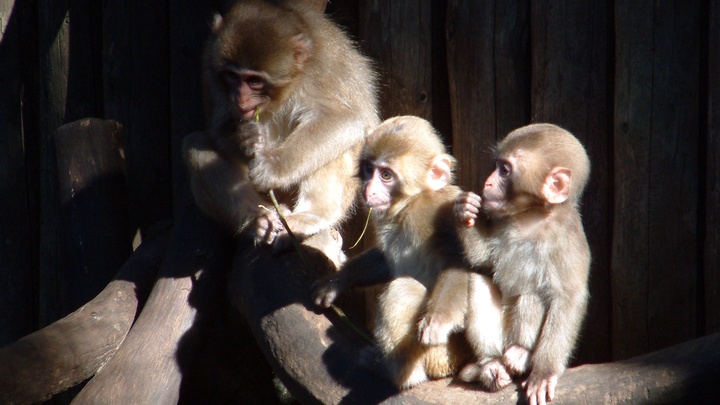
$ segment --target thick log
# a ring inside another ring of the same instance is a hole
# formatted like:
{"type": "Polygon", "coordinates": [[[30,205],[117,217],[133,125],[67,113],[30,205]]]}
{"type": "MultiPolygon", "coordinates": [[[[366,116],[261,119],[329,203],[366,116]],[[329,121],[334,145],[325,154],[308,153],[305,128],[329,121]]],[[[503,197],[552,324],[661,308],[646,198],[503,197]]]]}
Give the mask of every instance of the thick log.
{"type": "MultiPolygon", "coordinates": [[[[239,249],[229,287],[235,294],[235,305],[243,310],[252,326],[258,342],[278,375],[293,395],[303,403],[330,403],[445,404],[449,403],[508,404],[525,400],[517,384],[497,393],[487,393],[472,385],[455,383],[450,379],[432,381],[399,393],[388,384],[360,366],[359,353],[366,345],[353,330],[338,321],[336,315],[320,313],[310,302],[309,287],[312,278],[298,272],[305,266],[295,253],[274,258],[266,249],[239,249]]],[[[720,387],[715,382],[720,376],[720,333],[694,340],[653,353],[614,363],[579,366],[568,370],[559,380],[554,404],[571,403],[680,403],[705,402],[720,395],[720,387]]],[[[311,266],[326,271],[334,266],[315,260],[311,266]]]]}
{"type": "Polygon", "coordinates": [[[194,204],[187,204],[174,227],[167,252],[155,285],[141,314],[116,355],[109,361],[74,399],[72,403],[85,404],[176,404],[180,396],[180,385],[183,376],[188,374],[200,341],[208,325],[212,322],[222,290],[225,271],[229,268],[233,250],[228,238],[212,223],[200,214],[194,204]]]}
{"type": "Polygon", "coordinates": [[[6,404],[19,403],[35,403],[49,398],[53,395],[71,387],[90,377],[115,353],[133,324],[138,309],[148,296],[165,251],[168,235],[161,234],[142,243],[103,291],[92,300],[71,314],[42,329],[0,349],[0,403],[6,404]]]}
{"type": "Polygon", "coordinates": [[[283,383],[300,403],[337,403],[344,399],[360,403],[375,403],[396,393],[394,388],[358,365],[357,359],[364,345],[358,334],[343,328],[334,327],[327,316],[317,311],[310,302],[309,282],[317,276],[313,272],[334,271],[335,265],[320,254],[317,247],[323,249],[327,234],[320,234],[310,238],[303,243],[303,251],[311,266],[309,271],[300,257],[295,252],[275,257],[265,248],[253,248],[250,242],[239,245],[228,287],[235,306],[244,313],[266,357],[283,383]]]}

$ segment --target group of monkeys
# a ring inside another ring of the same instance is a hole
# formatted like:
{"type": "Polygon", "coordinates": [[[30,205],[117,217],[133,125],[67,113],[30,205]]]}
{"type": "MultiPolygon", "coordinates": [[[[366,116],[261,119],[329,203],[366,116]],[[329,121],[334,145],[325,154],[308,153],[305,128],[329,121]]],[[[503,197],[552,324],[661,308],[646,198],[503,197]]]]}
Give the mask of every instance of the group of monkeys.
{"type": "Polygon", "coordinates": [[[496,146],[496,168],[486,181],[481,196],[452,185],[455,161],[430,123],[415,116],[399,116],[380,122],[376,94],[376,77],[371,64],[340,29],[307,2],[274,0],[249,0],[237,2],[225,16],[216,18],[204,57],[205,85],[212,110],[208,129],[186,136],[184,152],[195,202],[205,214],[236,232],[251,236],[257,244],[269,244],[280,253],[290,242],[279,211],[295,236],[300,239],[337,226],[351,213],[358,194],[370,210],[377,237],[376,246],[343,263],[339,271],[314,283],[312,300],[321,307],[329,307],[340,293],[352,287],[382,284],[374,327],[375,347],[365,353],[364,362],[403,389],[430,379],[456,374],[461,381],[478,382],[490,392],[501,389],[520,377],[530,404],[552,401],[558,378],[566,367],[586,311],[590,254],[579,213],[579,201],[589,176],[590,162],[582,145],[570,132],[551,124],[532,124],[513,131],[496,146]],[[271,189],[280,193],[280,210],[269,210],[266,195],[271,189]]]}

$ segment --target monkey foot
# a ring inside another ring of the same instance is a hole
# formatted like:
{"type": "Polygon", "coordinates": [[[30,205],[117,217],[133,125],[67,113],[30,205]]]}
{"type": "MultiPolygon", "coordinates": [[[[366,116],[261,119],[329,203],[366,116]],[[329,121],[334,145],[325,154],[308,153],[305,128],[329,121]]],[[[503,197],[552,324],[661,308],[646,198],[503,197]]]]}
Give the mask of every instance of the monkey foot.
{"type": "Polygon", "coordinates": [[[507,386],[512,382],[512,378],[501,362],[497,358],[481,364],[482,363],[471,363],[465,366],[461,371],[457,377],[462,381],[471,383],[478,382],[486,389],[492,392],[497,391],[507,386]]]}
{"type": "Polygon", "coordinates": [[[511,376],[520,376],[526,373],[529,369],[530,353],[526,348],[518,345],[512,345],[507,349],[503,355],[502,362],[511,376]]]}

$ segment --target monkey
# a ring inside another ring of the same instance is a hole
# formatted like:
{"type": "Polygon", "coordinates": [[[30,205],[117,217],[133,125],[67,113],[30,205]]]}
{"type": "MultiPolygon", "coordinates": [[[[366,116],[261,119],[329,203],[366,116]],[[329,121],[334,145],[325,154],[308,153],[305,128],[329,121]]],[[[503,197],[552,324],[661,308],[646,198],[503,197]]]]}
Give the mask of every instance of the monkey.
{"type": "Polygon", "coordinates": [[[478,352],[483,356],[500,356],[502,348],[502,316],[499,291],[492,283],[490,278],[470,271],[465,264],[454,218],[454,202],[461,190],[453,184],[455,158],[447,153],[439,136],[428,121],[415,116],[398,116],[385,121],[369,133],[361,155],[358,175],[361,181],[362,199],[369,208],[376,235],[377,245],[346,262],[337,273],[319,280],[313,286],[313,300],[318,306],[329,307],[339,294],[350,288],[383,284],[383,291],[379,295],[373,333],[377,348],[365,352],[364,365],[374,366],[400,389],[408,388],[428,380],[452,375],[478,352]],[[462,331],[470,325],[474,328],[475,346],[470,347],[462,331]]]}
{"type": "Polygon", "coordinates": [[[323,230],[337,227],[352,211],[359,186],[354,170],[367,127],[379,124],[376,90],[376,76],[370,60],[361,54],[343,31],[307,2],[243,0],[237,3],[222,17],[216,17],[204,54],[204,86],[210,106],[208,129],[188,135],[184,140],[183,153],[195,202],[202,212],[236,234],[246,231],[257,244],[288,246],[288,239],[277,212],[271,208],[266,196],[269,191],[278,191],[280,210],[293,234],[302,239],[323,230]]]}
{"type": "Polygon", "coordinates": [[[510,375],[516,377],[528,375],[523,387],[530,404],[543,404],[553,400],[558,378],[564,371],[577,340],[589,297],[588,280],[591,255],[579,212],[579,203],[590,174],[590,161],[580,141],[568,131],[552,124],[539,123],[522,127],[511,132],[497,146],[496,168],[485,182],[481,197],[471,192],[464,192],[457,197],[455,205],[456,221],[463,226],[460,235],[466,257],[472,265],[491,263],[494,281],[500,289],[506,318],[502,363],[510,375]],[[483,223],[483,215],[490,220],[490,241],[486,239],[484,225],[478,228],[476,222],[483,223]]]}

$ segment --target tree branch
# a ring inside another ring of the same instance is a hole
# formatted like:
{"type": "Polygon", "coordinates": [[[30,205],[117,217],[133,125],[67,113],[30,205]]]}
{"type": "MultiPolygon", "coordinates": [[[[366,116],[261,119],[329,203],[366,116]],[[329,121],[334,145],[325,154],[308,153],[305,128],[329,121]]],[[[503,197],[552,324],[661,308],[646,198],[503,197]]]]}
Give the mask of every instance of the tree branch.
{"type": "Polygon", "coordinates": [[[90,377],[116,352],[132,325],[140,305],[147,297],[165,251],[168,235],[163,234],[143,242],[122,267],[111,282],[92,300],[71,314],[44,328],[0,349],[0,403],[32,403],[39,402],[67,389],[90,377]]]}

